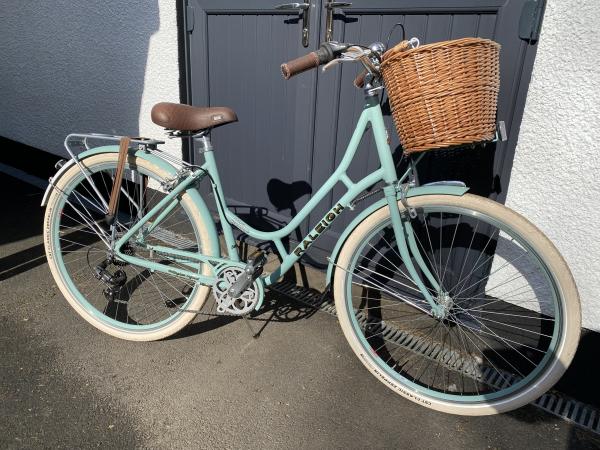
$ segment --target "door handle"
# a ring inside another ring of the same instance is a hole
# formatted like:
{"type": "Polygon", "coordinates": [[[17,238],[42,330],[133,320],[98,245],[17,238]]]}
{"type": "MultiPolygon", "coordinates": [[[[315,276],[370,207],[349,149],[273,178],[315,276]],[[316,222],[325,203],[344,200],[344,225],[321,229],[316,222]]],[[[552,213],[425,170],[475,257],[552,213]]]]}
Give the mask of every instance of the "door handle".
{"type": "Polygon", "coordinates": [[[309,46],[310,15],[310,0],[305,0],[304,4],[299,2],[283,4],[275,6],[275,9],[280,10],[295,10],[299,12],[302,16],[302,44],[305,48],[309,46]]]}
{"type": "Polygon", "coordinates": [[[286,3],[288,4],[283,4],[275,6],[274,8],[278,10],[305,10],[309,8],[309,4],[307,3],[286,3]]]}
{"type": "Polygon", "coordinates": [[[346,2],[339,2],[328,0],[324,7],[327,9],[326,26],[326,36],[325,38],[326,42],[330,42],[333,38],[333,16],[335,8],[347,7],[352,5],[352,3],[346,2]]]}

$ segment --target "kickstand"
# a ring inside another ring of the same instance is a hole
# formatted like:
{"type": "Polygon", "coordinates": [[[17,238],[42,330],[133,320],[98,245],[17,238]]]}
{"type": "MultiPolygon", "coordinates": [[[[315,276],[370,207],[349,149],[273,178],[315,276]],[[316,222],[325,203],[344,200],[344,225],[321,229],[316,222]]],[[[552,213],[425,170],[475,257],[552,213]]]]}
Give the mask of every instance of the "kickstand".
{"type": "Polygon", "coordinates": [[[248,315],[243,315],[242,317],[247,326],[252,338],[254,339],[258,339],[260,337],[260,333],[256,333],[253,329],[248,318],[248,315]]]}

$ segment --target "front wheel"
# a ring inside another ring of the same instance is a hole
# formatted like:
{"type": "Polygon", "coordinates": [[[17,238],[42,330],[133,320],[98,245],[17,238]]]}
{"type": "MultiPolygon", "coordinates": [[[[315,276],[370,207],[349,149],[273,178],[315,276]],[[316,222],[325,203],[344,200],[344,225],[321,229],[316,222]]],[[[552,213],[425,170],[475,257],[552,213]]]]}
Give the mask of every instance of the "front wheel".
{"type": "Polygon", "coordinates": [[[342,329],[353,350],[368,370],[393,391],[419,404],[443,412],[465,415],[487,415],[515,409],[538,398],[558,380],[572,360],[579,340],[581,314],[578,293],[568,266],[552,243],[531,223],[513,211],[491,200],[467,194],[461,197],[440,195],[423,196],[410,199],[409,204],[417,210],[418,216],[411,221],[417,245],[428,268],[439,286],[427,285],[431,295],[444,309],[444,317],[436,318],[430,312],[430,306],[409,276],[398,249],[387,205],[366,218],[349,236],[336,263],[334,290],[336,308],[342,329]]]}

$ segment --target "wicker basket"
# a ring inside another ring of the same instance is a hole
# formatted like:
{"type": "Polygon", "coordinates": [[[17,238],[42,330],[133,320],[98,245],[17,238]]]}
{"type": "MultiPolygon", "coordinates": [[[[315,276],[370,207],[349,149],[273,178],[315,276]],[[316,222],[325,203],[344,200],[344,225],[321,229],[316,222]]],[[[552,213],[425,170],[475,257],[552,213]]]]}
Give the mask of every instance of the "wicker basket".
{"type": "Polygon", "coordinates": [[[393,118],[405,152],[409,153],[491,140],[495,137],[496,110],[499,87],[499,55],[500,45],[491,40],[475,38],[457,39],[411,48],[406,40],[384,54],[381,68],[390,101],[393,118]]]}

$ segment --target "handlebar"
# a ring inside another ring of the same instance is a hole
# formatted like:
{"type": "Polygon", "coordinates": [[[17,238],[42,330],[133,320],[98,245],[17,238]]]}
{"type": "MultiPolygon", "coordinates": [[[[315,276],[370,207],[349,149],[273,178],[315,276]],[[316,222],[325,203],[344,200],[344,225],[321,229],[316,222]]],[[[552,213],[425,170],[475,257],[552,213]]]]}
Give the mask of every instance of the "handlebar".
{"type": "Polygon", "coordinates": [[[287,62],[281,65],[281,69],[284,79],[288,80],[293,76],[313,68],[319,67],[320,63],[320,59],[316,51],[287,62]]]}
{"type": "Polygon", "coordinates": [[[347,49],[351,45],[335,42],[322,43],[318,50],[282,64],[281,69],[283,77],[287,80],[298,74],[317,67],[321,65],[326,64],[334,59],[347,49]]]}

